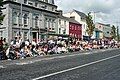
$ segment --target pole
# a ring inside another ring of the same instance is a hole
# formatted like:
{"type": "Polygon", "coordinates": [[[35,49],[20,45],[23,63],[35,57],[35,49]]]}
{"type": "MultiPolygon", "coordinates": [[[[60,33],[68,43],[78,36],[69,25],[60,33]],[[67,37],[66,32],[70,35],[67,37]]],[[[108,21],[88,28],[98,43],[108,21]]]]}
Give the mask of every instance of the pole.
{"type": "Polygon", "coordinates": [[[20,35],[22,39],[22,1],[21,3],[21,7],[20,14],[21,12],[20,16],[21,18],[20,25],[20,35]]]}
{"type": "Polygon", "coordinates": [[[95,14],[97,13],[94,12],[94,25],[96,21],[95,22],[96,18],[95,19],[96,15],[95,14]]]}
{"type": "Polygon", "coordinates": [[[117,30],[117,39],[119,42],[119,26],[118,26],[120,22],[118,22],[120,21],[116,22],[117,30]]]}
{"type": "Polygon", "coordinates": [[[41,34],[40,29],[41,25],[41,21],[43,20],[40,19],[39,31],[39,41],[40,43],[41,35],[40,37],[41,34]]]}

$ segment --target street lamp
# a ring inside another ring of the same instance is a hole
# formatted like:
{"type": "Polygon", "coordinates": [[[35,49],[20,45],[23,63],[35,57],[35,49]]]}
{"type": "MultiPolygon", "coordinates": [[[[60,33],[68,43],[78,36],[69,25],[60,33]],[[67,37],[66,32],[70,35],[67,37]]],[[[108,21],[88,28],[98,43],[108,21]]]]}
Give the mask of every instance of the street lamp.
{"type": "MultiPolygon", "coordinates": [[[[99,11],[94,12],[94,11],[91,12],[90,13],[93,13],[93,23],[94,23],[94,27],[96,22],[96,15],[94,14],[99,13],[99,11]]],[[[97,39],[97,35],[99,36],[100,34],[98,35],[98,31],[97,31],[94,29],[95,34],[93,34],[94,36],[97,39]]]]}
{"type": "Polygon", "coordinates": [[[41,30],[40,32],[41,22],[43,20],[40,19],[39,31],[39,41],[40,43],[41,35],[41,30]]]}

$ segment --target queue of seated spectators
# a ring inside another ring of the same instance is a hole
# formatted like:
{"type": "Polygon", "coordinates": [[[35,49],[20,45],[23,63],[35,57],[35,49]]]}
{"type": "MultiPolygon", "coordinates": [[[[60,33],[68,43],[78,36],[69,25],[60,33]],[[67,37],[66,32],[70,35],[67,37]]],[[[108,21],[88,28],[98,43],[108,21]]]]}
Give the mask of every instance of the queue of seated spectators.
{"type": "Polygon", "coordinates": [[[72,52],[79,51],[87,50],[100,49],[112,47],[112,48],[115,47],[119,47],[118,44],[118,42],[114,40],[99,40],[83,41],[73,39],[69,40],[65,39],[54,39],[46,40],[42,40],[38,43],[37,43],[33,40],[32,42],[28,41],[30,40],[22,41],[23,40],[17,37],[15,37],[15,39],[11,41],[10,45],[8,45],[7,41],[6,43],[6,39],[1,38],[0,41],[0,60],[9,59],[13,60],[16,59],[22,59],[28,57],[32,57],[41,56],[55,54],[60,54],[72,52]]]}

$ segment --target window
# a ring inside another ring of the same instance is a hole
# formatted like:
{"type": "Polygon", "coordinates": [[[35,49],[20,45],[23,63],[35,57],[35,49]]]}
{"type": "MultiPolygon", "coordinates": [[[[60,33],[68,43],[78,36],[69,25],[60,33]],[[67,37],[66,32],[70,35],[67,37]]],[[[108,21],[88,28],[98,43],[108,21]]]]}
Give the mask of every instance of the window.
{"type": "Polygon", "coordinates": [[[84,23],[84,29],[86,29],[86,25],[84,23]]]}
{"type": "Polygon", "coordinates": [[[70,27],[70,31],[72,29],[72,25],[70,25],[69,29],[70,27]]]}
{"type": "Polygon", "coordinates": [[[13,0],[11,1],[17,2],[17,0],[13,0]]]}
{"type": "Polygon", "coordinates": [[[23,20],[22,19],[23,15],[22,17],[21,13],[19,13],[19,25],[22,26],[23,21],[22,23],[23,20]]]}
{"type": "Polygon", "coordinates": [[[38,28],[38,16],[36,16],[35,19],[35,27],[38,28]]]}
{"type": "Polygon", "coordinates": [[[24,4],[27,4],[27,0],[24,0],[24,4]]]}
{"type": "Polygon", "coordinates": [[[64,35],[66,33],[66,29],[64,29],[63,32],[64,35]]]}
{"type": "Polygon", "coordinates": [[[77,30],[77,26],[73,27],[76,29],[74,30],[77,30]]]}
{"type": "Polygon", "coordinates": [[[4,36],[3,35],[3,31],[0,31],[0,37],[4,36]]]}
{"type": "Polygon", "coordinates": [[[26,26],[28,22],[28,17],[26,13],[24,16],[24,25],[26,26]]]}
{"type": "Polygon", "coordinates": [[[56,22],[54,20],[53,25],[54,29],[56,26],[56,22]]]}
{"type": "Polygon", "coordinates": [[[17,25],[17,13],[15,11],[13,14],[13,24],[16,25],[17,25]]]}
{"type": "Polygon", "coordinates": [[[42,5],[41,8],[43,9],[47,9],[47,6],[46,5],[42,5]]]}
{"type": "Polygon", "coordinates": [[[34,4],[32,2],[28,2],[28,4],[32,6],[34,4]]]}
{"type": "Polygon", "coordinates": [[[61,20],[59,20],[59,24],[61,25],[61,20]]]}
{"type": "Polygon", "coordinates": [[[52,7],[52,11],[54,11],[54,7],[52,7]]]}
{"type": "Polygon", "coordinates": [[[74,26],[72,26],[72,30],[74,30],[74,26]]]}
{"type": "Polygon", "coordinates": [[[39,6],[38,5],[37,1],[36,3],[35,1],[35,7],[39,6]]]}
{"type": "Polygon", "coordinates": [[[61,28],[59,28],[59,34],[61,34],[61,28]]]}
{"type": "Polygon", "coordinates": [[[48,0],[46,0],[44,1],[48,3],[48,0]]]}
{"type": "Polygon", "coordinates": [[[64,21],[64,25],[66,26],[66,21],[64,21]]]}

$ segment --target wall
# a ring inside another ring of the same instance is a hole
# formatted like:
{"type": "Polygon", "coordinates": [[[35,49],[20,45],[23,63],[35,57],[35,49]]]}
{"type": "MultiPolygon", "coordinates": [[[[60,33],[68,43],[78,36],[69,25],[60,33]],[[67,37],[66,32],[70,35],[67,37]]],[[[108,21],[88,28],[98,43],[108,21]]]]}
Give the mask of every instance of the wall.
{"type": "Polygon", "coordinates": [[[72,37],[81,39],[82,37],[82,25],[80,24],[78,24],[70,22],[69,25],[69,35],[72,37]]]}

